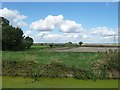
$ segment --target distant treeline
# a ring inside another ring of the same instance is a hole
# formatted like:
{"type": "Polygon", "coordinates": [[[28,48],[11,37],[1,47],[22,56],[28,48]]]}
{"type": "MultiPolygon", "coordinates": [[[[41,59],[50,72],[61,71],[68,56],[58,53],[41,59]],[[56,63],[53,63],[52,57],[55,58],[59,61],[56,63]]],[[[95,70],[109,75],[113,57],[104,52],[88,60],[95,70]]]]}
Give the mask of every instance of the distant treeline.
{"type": "Polygon", "coordinates": [[[77,46],[88,47],[120,47],[120,44],[90,44],[81,42],[77,43],[68,42],[66,43],[35,43],[32,45],[40,45],[49,46],[51,44],[54,46],[71,46],[69,45],[73,46],[77,46]]]}
{"type": "Polygon", "coordinates": [[[46,46],[55,47],[77,47],[82,45],[84,43],[82,42],[79,44],[74,43],[70,42],[66,42],[68,43],[35,43],[32,45],[41,45],[42,47],[42,45],[46,46]]]}

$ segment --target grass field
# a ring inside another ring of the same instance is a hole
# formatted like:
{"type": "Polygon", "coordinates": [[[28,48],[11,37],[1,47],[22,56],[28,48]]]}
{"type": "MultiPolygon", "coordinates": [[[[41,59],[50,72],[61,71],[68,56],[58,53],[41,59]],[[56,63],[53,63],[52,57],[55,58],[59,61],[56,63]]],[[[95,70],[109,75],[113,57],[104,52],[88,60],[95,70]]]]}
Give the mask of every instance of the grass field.
{"type": "Polygon", "coordinates": [[[40,78],[39,81],[33,82],[32,83],[33,79],[29,78],[17,77],[3,77],[3,88],[118,88],[118,80],[98,80],[94,82],[93,80],[79,80],[71,78],[66,79],[66,78],[59,79],[57,78],[53,79],[47,78],[40,78]]]}
{"type": "Polygon", "coordinates": [[[9,51],[3,51],[2,55],[2,59],[5,60],[23,61],[34,61],[41,64],[48,64],[52,62],[61,62],[67,65],[72,66],[87,68],[88,66],[88,69],[91,65],[91,61],[92,62],[98,59],[99,58],[99,54],[98,53],[94,53],[93,51],[93,53],[85,52],[81,53],[83,52],[43,52],[42,50],[46,48],[50,48],[47,46],[31,46],[33,47],[29,50],[25,51],[19,51],[15,52],[9,51]]]}
{"type": "MultiPolygon", "coordinates": [[[[4,71],[2,72],[6,73],[6,71],[8,71],[7,74],[11,73],[14,77],[6,76],[3,76],[3,87],[6,88],[11,88],[30,87],[34,88],[33,87],[43,88],[41,87],[50,88],[58,88],[56,87],[65,88],[108,88],[117,88],[118,84],[117,78],[116,80],[110,79],[106,80],[104,78],[106,78],[106,68],[101,65],[104,65],[103,61],[105,60],[100,61],[101,57],[100,53],[96,52],[47,52],[47,50],[54,49],[47,46],[32,46],[31,49],[23,51],[2,51],[2,59],[4,63],[5,68],[3,68],[4,71]],[[21,73],[22,72],[29,72],[30,76],[40,71],[41,74],[41,71],[43,76],[46,75],[48,78],[45,77],[41,77],[36,80],[40,80],[39,81],[31,82],[36,78],[24,78],[20,76],[15,77],[14,75],[12,74],[17,73],[19,73],[19,69],[21,73]],[[91,70],[91,68],[95,66],[92,65],[98,65],[97,67],[98,69],[96,70],[102,70],[102,71],[98,76],[98,78],[95,79],[104,79],[104,80],[98,80],[96,81],[88,79],[89,78],[93,76],[89,70],[91,70]],[[75,78],[66,78],[62,76],[63,74],[65,75],[72,72],[73,75],[75,75],[75,78]],[[44,69],[43,67],[44,71],[40,70],[41,69],[41,65],[43,65],[44,69]],[[72,68],[73,66],[72,71],[68,71],[72,68]],[[85,79],[84,78],[88,80],[82,80],[80,79],[85,79]],[[60,77],[59,79],[54,77],[60,77]],[[28,70],[27,69],[27,68],[32,68],[28,70]],[[52,62],[56,62],[52,64],[51,65],[52,62]],[[9,62],[4,62],[4,61],[8,61],[9,62]],[[30,63],[30,65],[28,64],[26,63],[30,63]],[[21,64],[18,63],[21,62],[21,64]],[[18,84],[21,83],[21,85],[18,84]],[[56,76],[53,75],[55,74],[56,76]],[[61,76],[58,75],[60,74],[61,76]],[[51,78],[48,77],[53,77],[51,78]]],[[[111,58],[115,57],[114,53],[110,55],[110,56],[113,55],[111,58]]],[[[106,55],[102,54],[106,58],[107,52],[106,55]]],[[[108,53],[107,59],[108,57],[109,59],[109,54],[108,53]]]]}

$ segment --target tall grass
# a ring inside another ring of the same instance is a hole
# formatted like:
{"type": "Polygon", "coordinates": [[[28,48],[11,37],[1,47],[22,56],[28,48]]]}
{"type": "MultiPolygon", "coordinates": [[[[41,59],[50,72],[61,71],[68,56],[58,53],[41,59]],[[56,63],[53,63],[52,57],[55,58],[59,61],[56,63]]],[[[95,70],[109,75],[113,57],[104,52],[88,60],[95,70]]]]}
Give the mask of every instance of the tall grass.
{"type": "Polygon", "coordinates": [[[119,59],[118,61],[119,57],[119,53],[118,50],[113,50],[115,51],[111,50],[108,50],[110,51],[103,52],[99,52],[99,59],[95,62],[93,62],[93,67],[92,68],[97,77],[98,78],[102,79],[115,78],[119,78],[119,74],[118,73],[120,68],[119,63],[119,59]]]}
{"type": "Polygon", "coordinates": [[[70,78],[70,77],[78,79],[104,79],[115,78],[119,78],[117,73],[119,72],[117,71],[119,67],[118,63],[118,51],[114,51],[110,50],[105,52],[91,53],[87,52],[81,53],[83,52],[44,52],[41,50],[49,47],[43,47],[40,49],[41,47],[33,47],[31,50],[14,52],[8,51],[3,51],[2,59],[3,61],[2,65],[3,67],[3,75],[8,76],[21,76],[38,78],[39,77],[58,78],[67,77],[65,78],[70,78]]]}

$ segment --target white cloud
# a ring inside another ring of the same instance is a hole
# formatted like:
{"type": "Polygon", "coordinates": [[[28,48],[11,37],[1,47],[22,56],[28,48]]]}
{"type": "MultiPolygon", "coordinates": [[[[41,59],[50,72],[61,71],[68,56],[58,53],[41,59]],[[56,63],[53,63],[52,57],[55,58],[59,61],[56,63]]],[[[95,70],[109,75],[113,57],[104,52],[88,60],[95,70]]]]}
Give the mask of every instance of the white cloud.
{"type": "MultiPolygon", "coordinates": [[[[81,24],[71,20],[67,20],[61,15],[54,16],[50,15],[48,15],[45,19],[41,19],[37,21],[32,22],[30,25],[30,30],[29,30],[24,33],[25,36],[29,36],[33,38],[34,38],[35,42],[51,42],[55,43],[61,42],[61,43],[65,42],[69,42],[69,41],[73,42],[77,42],[81,41],[91,43],[98,43],[102,42],[103,43],[110,42],[114,42],[114,35],[116,35],[116,41],[118,38],[118,33],[120,33],[117,29],[114,29],[106,27],[96,27],[89,30],[85,30],[82,26],[81,24]],[[56,32],[57,29],[62,32],[56,32]],[[37,31],[42,31],[38,33],[37,31]],[[36,34],[37,32],[37,36],[36,34]],[[49,32],[50,31],[52,32],[49,32]]],[[[23,20],[27,18],[27,16],[23,15],[20,14],[17,10],[13,10],[5,8],[1,9],[0,10],[0,17],[4,17],[8,19],[10,22],[10,24],[16,27],[20,27],[21,28],[28,25],[23,21],[23,20]]]]}
{"type": "Polygon", "coordinates": [[[93,43],[114,43],[114,38],[115,38],[117,42],[118,36],[118,30],[116,28],[112,29],[114,28],[104,27],[96,27],[91,29],[87,32],[86,33],[88,36],[87,40],[86,41],[86,42],[93,43]]]}
{"type": "Polygon", "coordinates": [[[32,23],[30,26],[31,31],[32,30],[43,31],[51,31],[57,28],[58,29],[63,32],[68,33],[79,33],[83,31],[83,27],[82,29],[81,24],[76,23],[75,21],[65,20],[64,21],[64,17],[61,15],[55,16],[49,15],[44,19],[45,20],[41,19],[37,21],[33,22],[32,23]]]}
{"type": "Polygon", "coordinates": [[[27,26],[27,23],[23,22],[24,21],[19,21],[16,26],[20,27],[21,28],[27,26]]]}
{"type": "Polygon", "coordinates": [[[86,40],[85,38],[83,42],[92,43],[113,43],[114,42],[113,38],[114,39],[112,36],[110,37],[111,36],[107,37],[94,36],[88,36],[88,38],[86,40]]]}
{"type": "Polygon", "coordinates": [[[25,32],[24,35],[25,36],[31,36],[32,35],[32,31],[29,30],[25,32]]]}
{"type": "Polygon", "coordinates": [[[93,28],[91,29],[91,33],[89,33],[93,35],[104,36],[104,37],[107,36],[112,36],[116,35],[115,29],[114,31],[112,28],[102,27],[96,27],[98,28],[93,28]]]}
{"type": "Polygon", "coordinates": [[[81,28],[81,24],[78,24],[74,21],[66,20],[64,20],[60,26],[60,31],[68,33],[78,33],[83,31],[82,26],[81,28]]]}
{"type": "Polygon", "coordinates": [[[57,43],[63,43],[71,41],[71,42],[75,42],[84,41],[82,40],[88,38],[86,37],[88,36],[80,33],[64,33],[62,34],[56,33],[44,32],[40,32],[39,34],[35,36],[36,43],[37,42],[47,42],[52,43],[50,42],[57,43]]]}
{"type": "MultiPolygon", "coordinates": [[[[109,42],[114,43],[114,35],[117,35],[118,32],[117,33],[117,29],[110,28],[106,27],[99,27],[93,28],[89,30],[84,29],[80,26],[82,25],[75,22],[76,21],[64,20],[61,18],[62,20],[59,19],[56,24],[53,18],[52,20],[49,19],[48,21],[48,18],[47,18],[44,20],[48,22],[49,21],[53,23],[54,23],[53,25],[55,30],[57,29],[55,29],[56,27],[62,32],[57,32],[53,30],[51,28],[50,32],[51,31],[50,33],[49,30],[45,30],[41,32],[35,36],[34,35],[35,39],[36,42],[53,43],[51,42],[56,43],[65,43],[70,41],[72,42],[79,43],[77,42],[82,41],[86,43],[111,43],[109,42]]],[[[116,42],[117,40],[117,36],[116,37],[116,42]]],[[[53,17],[55,16],[50,16],[53,17]]]]}
{"type": "Polygon", "coordinates": [[[28,36],[32,38],[33,38],[33,39],[35,43],[35,39],[34,32],[30,30],[26,30],[28,31],[25,31],[23,36],[27,37],[28,36]]]}
{"type": "MultiPolygon", "coordinates": [[[[35,37],[36,42],[42,42],[53,43],[51,42],[56,43],[63,43],[71,41],[72,42],[78,43],[79,41],[83,41],[85,43],[114,43],[114,34],[116,34],[116,30],[115,32],[114,29],[110,28],[107,28],[107,31],[105,27],[103,29],[101,26],[102,30],[99,28],[94,28],[93,30],[93,28],[89,31],[87,33],[87,29],[84,33],[64,33],[63,31],[63,33],[47,32],[41,32],[37,35],[35,37]]],[[[116,37],[116,43],[117,41],[117,35],[116,37]]]]}
{"type": "Polygon", "coordinates": [[[0,10],[0,17],[3,17],[9,20],[11,25],[13,25],[15,27],[20,27],[21,28],[27,26],[27,22],[26,24],[23,20],[27,18],[27,16],[23,15],[20,14],[17,10],[13,10],[5,8],[1,9],[0,10]]]}
{"type": "Polygon", "coordinates": [[[49,34],[49,32],[42,32],[38,34],[37,33],[36,37],[41,38],[43,38],[49,34]]]}
{"type": "Polygon", "coordinates": [[[44,19],[45,20],[41,19],[37,21],[31,23],[33,24],[30,25],[30,29],[41,31],[48,31],[53,30],[62,22],[63,18],[63,16],[62,15],[54,16],[48,15],[50,16],[48,16],[44,19]]]}

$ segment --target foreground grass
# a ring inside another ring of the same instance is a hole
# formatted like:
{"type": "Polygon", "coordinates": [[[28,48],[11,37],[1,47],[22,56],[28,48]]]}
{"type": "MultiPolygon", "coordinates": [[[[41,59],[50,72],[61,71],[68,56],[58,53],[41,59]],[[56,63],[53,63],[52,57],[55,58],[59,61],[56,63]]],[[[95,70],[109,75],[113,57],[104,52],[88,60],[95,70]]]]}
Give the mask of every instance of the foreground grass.
{"type": "Polygon", "coordinates": [[[116,62],[117,60],[117,52],[114,52],[110,50],[111,51],[103,53],[83,52],[44,52],[44,49],[49,49],[49,47],[41,46],[31,46],[33,47],[29,50],[23,51],[18,51],[14,52],[10,51],[3,51],[2,55],[3,65],[3,76],[4,74],[3,81],[3,88],[23,88],[27,87],[32,88],[78,88],[117,88],[118,84],[117,78],[118,78],[116,69],[117,71],[118,69],[114,67],[118,67],[116,62]],[[28,78],[22,78],[24,77],[30,77],[28,78]]]}
{"type": "Polygon", "coordinates": [[[55,79],[45,78],[39,78],[38,81],[33,82],[33,79],[29,78],[17,77],[6,77],[6,76],[2,78],[3,80],[3,88],[118,88],[118,80],[96,80],[95,82],[92,80],[79,80],[71,78],[66,79],[64,78],[60,79],[56,78],[55,79]]]}
{"type": "Polygon", "coordinates": [[[84,53],[74,52],[76,53],[72,52],[3,52],[3,57],[2,55],[3,60],[7,60],[22,61],[34,61],[40,64],[48,64],[52,62],[61,62],[69,66],[75,66],[79,68],[79,67],[88,68],[91,66],[91,62],[96,61],[98,57],[99,57],[97,53],[84,53]]]}
{"type": "Polygon", "coordinates": [[[99,54],[97,53],[82,52],[84,53],[80,52],[43,52],[43,49],[48,48],[50,47],[46,46],[31,46],[33,47],[29,50],[23,51],[11,52],[13,51],[3,51],[2,54],[2,60],[6,60],[21,61],[34,61],[40,64],[48,64],[52,62],[61,62],[65,64],[66,65],[70,66],[74,66],[78,68],[80,67],[87,68],[91,67],[91,63],[94,61],[95,61],[99,58],[99,54]]]}

